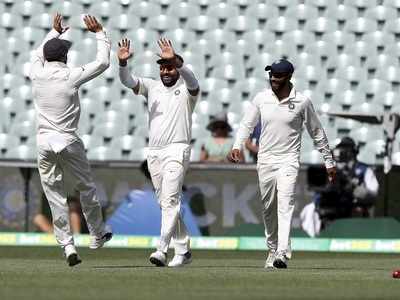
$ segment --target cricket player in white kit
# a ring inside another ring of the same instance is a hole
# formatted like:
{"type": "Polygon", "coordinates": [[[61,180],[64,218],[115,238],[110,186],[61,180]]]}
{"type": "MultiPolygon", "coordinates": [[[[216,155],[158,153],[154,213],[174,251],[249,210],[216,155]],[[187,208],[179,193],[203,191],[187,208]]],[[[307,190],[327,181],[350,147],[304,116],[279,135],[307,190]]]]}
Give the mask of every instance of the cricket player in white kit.
{"type": "Polygon", "coordinates": [[[175,54],[171,42],[165,39],[161,39],[157,42],[161,50],[160,58],[157,62],[160,66],[160,81],[147,78],[139,78],[130,74],[127,65],[127,60],[131,57],[129,40],[123,39],[119,44],[118,56],[120,67],[120,80],[127,87],[133,89],[134,93],[142,95],[148,100],[149,120],[149,142],[148,165],[154,187],[161,209],[161,231],[160,240],[157,250],[150,257],[150,262],[157,266],[166,266],[167,252],[171,239],[174,240],[175,255],[167,266],[174,267],[182,266],[191,262],[190,240],[185,225],[180,214],[182,186],[185,173],[189,165],[192,118],[192,114],[199,94],[199,84],[192,71],[185,66],[181,57],[175,54]]]}
{"type": "Polygon", "coordinates": [[[35,107],[37,114],[37,133],[38,167],[43,189],[51,209],[56,240],[62,246],[68,265],[73,266],[81,262],[74,245],[74,241],[70,226],[66,192],[64,186],[65,176],[71,176],[81,197],[81,207],[86,220],[91,237],[90,248],[95,249],[102,247],[105,242],[111,239],[113,233],[105,227],[100,204],[96,196],[96,189],[93,181],[89,164],[87,160],[83,144],[77,133],[80,111],[80,105],[78,90],[81,85],[99,75],[108,68],[110,60],[110,42],[103,30],[102,26],[93,16],[85,16],[84,21],[89,31],[96,33],[97,45],[97,59],[81,67],[71,68],[66,65],[68,51],[72,42],[58,38],[69,28],[62,25],[62,16],[58,14],[53,19],[53,28],[36,51],[31,63],[31,76],[35,107]]]}
{"type": "Polygon", "coordinates": [[[228,158],[234,162],[238,162],[243,145],[253,131],[257,123],[261,118],[261,133],[259,145],[257,168],[263,208],[263,218],[267,243],[269,250],[265,268],[286,268],[287,264],[291,222],[294,208],[294,194],[300,163],[299,164],[302,132],[305,125],[316,147],[322,155],[326,166],[329,180],[334,181],[336,172],[335,163],[332,157],[327,138],[310,100],[295,89],[290,81],[294,68],[288,60],[280,59],[264,69],[270,72],[270,81],[271,89],[266,89],[256,95],[251,105],[246,111],[242,120],[231,152],[228,158]]]}

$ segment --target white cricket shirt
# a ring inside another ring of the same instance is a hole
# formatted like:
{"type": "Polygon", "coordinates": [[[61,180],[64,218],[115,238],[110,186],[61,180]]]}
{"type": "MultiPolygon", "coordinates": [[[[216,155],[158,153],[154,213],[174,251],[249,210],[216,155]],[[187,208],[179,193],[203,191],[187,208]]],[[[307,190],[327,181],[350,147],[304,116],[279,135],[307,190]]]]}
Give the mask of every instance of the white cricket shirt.
{"type": "Polygon", "coordinates": [[[160,148],[175,143],[179,143],[190,144],[191,138],[192,115],[198,96],[191,96],[184,81],[181,76],[173,87],[167,87],[160,81],[147,78],[139,78],[139,90],[138,94],[142,95],[147,99],[149,116],[149,147],[160,148]]]}
{"type": "Polygon", "coordinates": [[[78,139],[76,132],[78,125],[80,114],[80,104],[78,92],[80,85],[92,79],[100,74],[109,67],[110,59],[110,42],[103,31],[96,33],[97,45],[97,53],[96,60],[80,67],[72,68],[61,62],[48,62],[44,60],[43,51],[43,45],[49,40],[53,38],[58,38],[60,35],[54,28],[46,37],[43,42],[35,52],[31,62],[31,75],[33,95],[37,117],[37,135],[38,144],[44,143],[49,144],[55,152],[59,152],[67,146],[78,139]]]}
{"type": "Polygon", "coordinates": [[[279,101],[277,97],[271,89],[266,89],[256,95],[248,109],[247,109],[239,127],[233,149],[241,149],[244,143],[248,138],[259,120],[261,119],[261,134],[259,144],[258,161],[273,161],[277,159],[297,157],[299,159],[303,126],[305,126],[314,142],[315,146],[323,156],[327,168],[335,166],[329,146],[328,140],[315,111],[310,99],[298,92],[293,87],[288,98],[279,101]]]}

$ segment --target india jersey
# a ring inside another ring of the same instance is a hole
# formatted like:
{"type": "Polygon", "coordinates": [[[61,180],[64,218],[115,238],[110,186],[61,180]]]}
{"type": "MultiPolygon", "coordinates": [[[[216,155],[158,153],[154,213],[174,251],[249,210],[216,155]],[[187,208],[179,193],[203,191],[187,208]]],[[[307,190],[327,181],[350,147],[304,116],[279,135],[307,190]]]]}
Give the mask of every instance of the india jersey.
{"type": "Polygon", "coordinates": [[[179,79],[173,87],[166,87],[161,81],[145,78],[139,78],[139,94],[145,96],[148,102],[149,122],[149,147],[162,147],[174,143],[181,143],[190,144],[191,138],[192,115],[198,96],[191,96],[182,78],[179,79]]]}

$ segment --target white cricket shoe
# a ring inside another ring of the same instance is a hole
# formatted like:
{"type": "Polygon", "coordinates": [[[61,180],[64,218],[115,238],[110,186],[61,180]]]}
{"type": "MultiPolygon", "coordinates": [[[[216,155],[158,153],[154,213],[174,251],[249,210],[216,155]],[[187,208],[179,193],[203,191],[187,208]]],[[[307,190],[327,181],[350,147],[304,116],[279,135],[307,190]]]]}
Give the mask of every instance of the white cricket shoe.
{"type": "Polygon", "coordinates": [[[166,265],[167,257],[166,253],[165,253],[161,251],[157,250],[150,255],[149,259],[152,264],[158,267],[163,267],[166,265]]]}
{"type": "Polygon", "coordinates": [[[285,269],[287,268],[287,262],[288,258],[286,256],[285,252],[280,251],[280,252],[277,253],[275,259],[273,263],[274,268],[285,269]]]}
{"type": "Polygon", "coordinates": [[[67,264],[71,267],[81,263],[82,261],[77,252],[74,245],[66,245],[64,248],[64,255],[66,258],[67,264]]]}
{"type": "Polygon", "coordinates": [[[182,255],[176,254],[175,254],[172,260],[169,262],[168,267],[181,267],[185,265],[190,264],[192,261],[192,253],[189,251],[182,255]]]}
{"type": "Polygon", "coordinates": [[[90,241],[89,248],[92,249],[97,249],[103,247],[103,245],[111,239],[113,235],[111,228],[107,227],[106,227],[104,232],[101,235],[97,236],[92,236],[90,241]]]}
{"type": "Polygon", "coordinates": [[[276,251],[272,249],[270,249],[265,264],[265,265],[264,269],[265,268],[269,269],[274,268],[274,263],[273,265],[276,255],[276,251]]]}

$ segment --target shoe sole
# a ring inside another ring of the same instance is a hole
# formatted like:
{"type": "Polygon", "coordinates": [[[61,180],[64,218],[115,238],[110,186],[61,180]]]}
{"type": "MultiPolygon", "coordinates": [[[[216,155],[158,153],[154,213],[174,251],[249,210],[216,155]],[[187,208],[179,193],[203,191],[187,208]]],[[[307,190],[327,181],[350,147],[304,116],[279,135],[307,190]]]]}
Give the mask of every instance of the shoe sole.
{"type": "Polygon", "coordinates": [[[67,261],[69,266],[72,267],[81,263],[82,261],[78,255],[74,253],[69,256],[68,255],[67,261]]]}
{"type": "Polygon", "coordinates": [[[158,259],[154,257],[150,257],[149,260],[152,264],[158,267],[164,267],[165,265],[165,263],[158,259]]]}
{"type": "Polygon", "coordinates": [[[285,269],[287,268],[287,264],[283,261],[281,259],[277,259],[273,262],[273,266],[276,268],[281,269],[285,269]]]}
{"type": "Polygon", "coordinates": [[[107,232],[102,238],[102,240],[104,240],[99,246],[95,247],[89,246],[90,249],[98,249],[104,246],[104,244],[112,239],[113,235],[113,233],[111,232],[107,232]]]}

